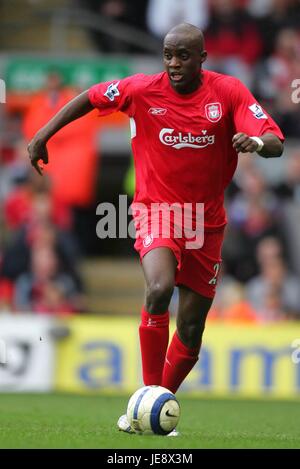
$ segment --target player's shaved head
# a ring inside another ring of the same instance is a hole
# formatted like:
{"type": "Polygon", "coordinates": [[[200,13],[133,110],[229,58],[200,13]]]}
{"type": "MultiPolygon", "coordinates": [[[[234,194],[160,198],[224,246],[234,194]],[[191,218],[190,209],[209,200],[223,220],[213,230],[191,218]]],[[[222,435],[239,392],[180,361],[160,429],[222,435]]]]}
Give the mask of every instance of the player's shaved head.
{"type": "Polygon", "coordinates": [[[177,43],[183,40],[185,44],[187,44],[191,47],[196,49],[200,52],[202,52],[204,48],[204,37],[202,31],[197,27],[191,24],[187,23],[181,23],[172,28],[166,35],[164,41],[164,45],[170,41],[174,42],[174,39],[177,43]]]}
{"type": "Polygon", "coordinates": [[[164,64],[173,88],[180,93],[189,93],[196,89],[201,84],[201,70],[202,64],[206,59],[207,53],[204,49],[204,39],[202,31],[194,25],[186,23],[181,23],[171,29],[165,37],[163,50],[164,64]]]}

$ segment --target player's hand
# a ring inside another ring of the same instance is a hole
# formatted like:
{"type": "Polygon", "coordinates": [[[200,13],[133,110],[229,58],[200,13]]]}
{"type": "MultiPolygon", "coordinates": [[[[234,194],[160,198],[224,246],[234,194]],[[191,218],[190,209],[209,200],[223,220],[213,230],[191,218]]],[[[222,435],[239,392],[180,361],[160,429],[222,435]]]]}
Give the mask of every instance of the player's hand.
{"type": "Polygon", "coordinates": [[[233,144],[233,148],[239,153],[239,152],[244,153],[251,153],[256,151],[258,147],[258,143],[249,137],[247,134],[243,133],[238,133],[234,135],[232,140],[233,144]]]}
{"type": "Polygon", "coordinates": [[[46,143],[42,140],[35,136],[29,143],[27,148],[31,162],[32,165],[35,169],[40,175],[43,175],[43,164],[48,164],[48,152],[47,150],[46,143]],[[43,163],[38,163],[41,161],[43,163]]]}

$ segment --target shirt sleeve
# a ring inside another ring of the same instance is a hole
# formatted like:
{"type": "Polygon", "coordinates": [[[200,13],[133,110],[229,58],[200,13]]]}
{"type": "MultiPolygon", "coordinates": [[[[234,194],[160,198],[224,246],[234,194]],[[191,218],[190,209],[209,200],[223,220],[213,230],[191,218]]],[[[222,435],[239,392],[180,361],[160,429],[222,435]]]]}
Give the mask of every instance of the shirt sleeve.
{"type": "Polygon", "coordinates": [[[235,79],[235,83],[233,83],[232,92],[232,110],[235,128],[236,132],[243,132],[250,136],[261,136],[267,133],[275,134],[281,141],[284,141],[284,137],[279,127],[266,111],[263,109],[251,93],[238,79],[235,79]]]}
{"type": "Polygon", "coordinates": [[[102,116],[119,111],[123,112],[129,116],[134,116],[134,107],[133,92],[134,88],[133,83],[133,77],[128,77],[123,79],[100,83],[93,86],[89,89],[89,99],[92,105],[99,110],[99,114],[102,116]]]}

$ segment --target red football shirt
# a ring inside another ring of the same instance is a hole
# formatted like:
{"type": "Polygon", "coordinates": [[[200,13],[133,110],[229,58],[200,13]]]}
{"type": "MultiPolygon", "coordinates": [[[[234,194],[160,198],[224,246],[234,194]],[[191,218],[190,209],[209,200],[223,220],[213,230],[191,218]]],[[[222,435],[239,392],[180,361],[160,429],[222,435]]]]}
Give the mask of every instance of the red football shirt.
{"type": "Polygon", "coordinates": [[[120,80],[98,84],[90,88],[89,97],[93,106],[99,109],[101,116],[116,111],[122,111],[130,117],[132,145],[136,174],[136,189],[134,201],[149,205],[153,202],[180,203],[205,203],[205,229],[215,230],[225,225],[226,219],[224,207],[224,190],[231,180],[237,165],[237,154],[232,145],[232,136],[238,132],[243,132],[251,136],[259,136],[269,132],[273,133],[283,140],[284,138],[279,128],[272,119],[260,106],[248,89],[236,78],[209,71],[203,71],[202,85],[194,92],[189,94],[179,94],[173,89],[165,72],[149,76],[139,74],[120,80]]]}

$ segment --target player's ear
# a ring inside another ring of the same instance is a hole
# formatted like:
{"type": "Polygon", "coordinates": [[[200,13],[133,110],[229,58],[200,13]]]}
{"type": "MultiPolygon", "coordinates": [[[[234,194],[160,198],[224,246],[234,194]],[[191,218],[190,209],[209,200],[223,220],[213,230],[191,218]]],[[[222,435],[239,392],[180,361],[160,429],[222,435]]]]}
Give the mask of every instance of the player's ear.
{"type": "Polygon", "coordinates": [[[202,65],[203,61],[204,63],[207,57],[207,52],[208,51],[204,50],[200,53],[200,62],[202,65]]]}

